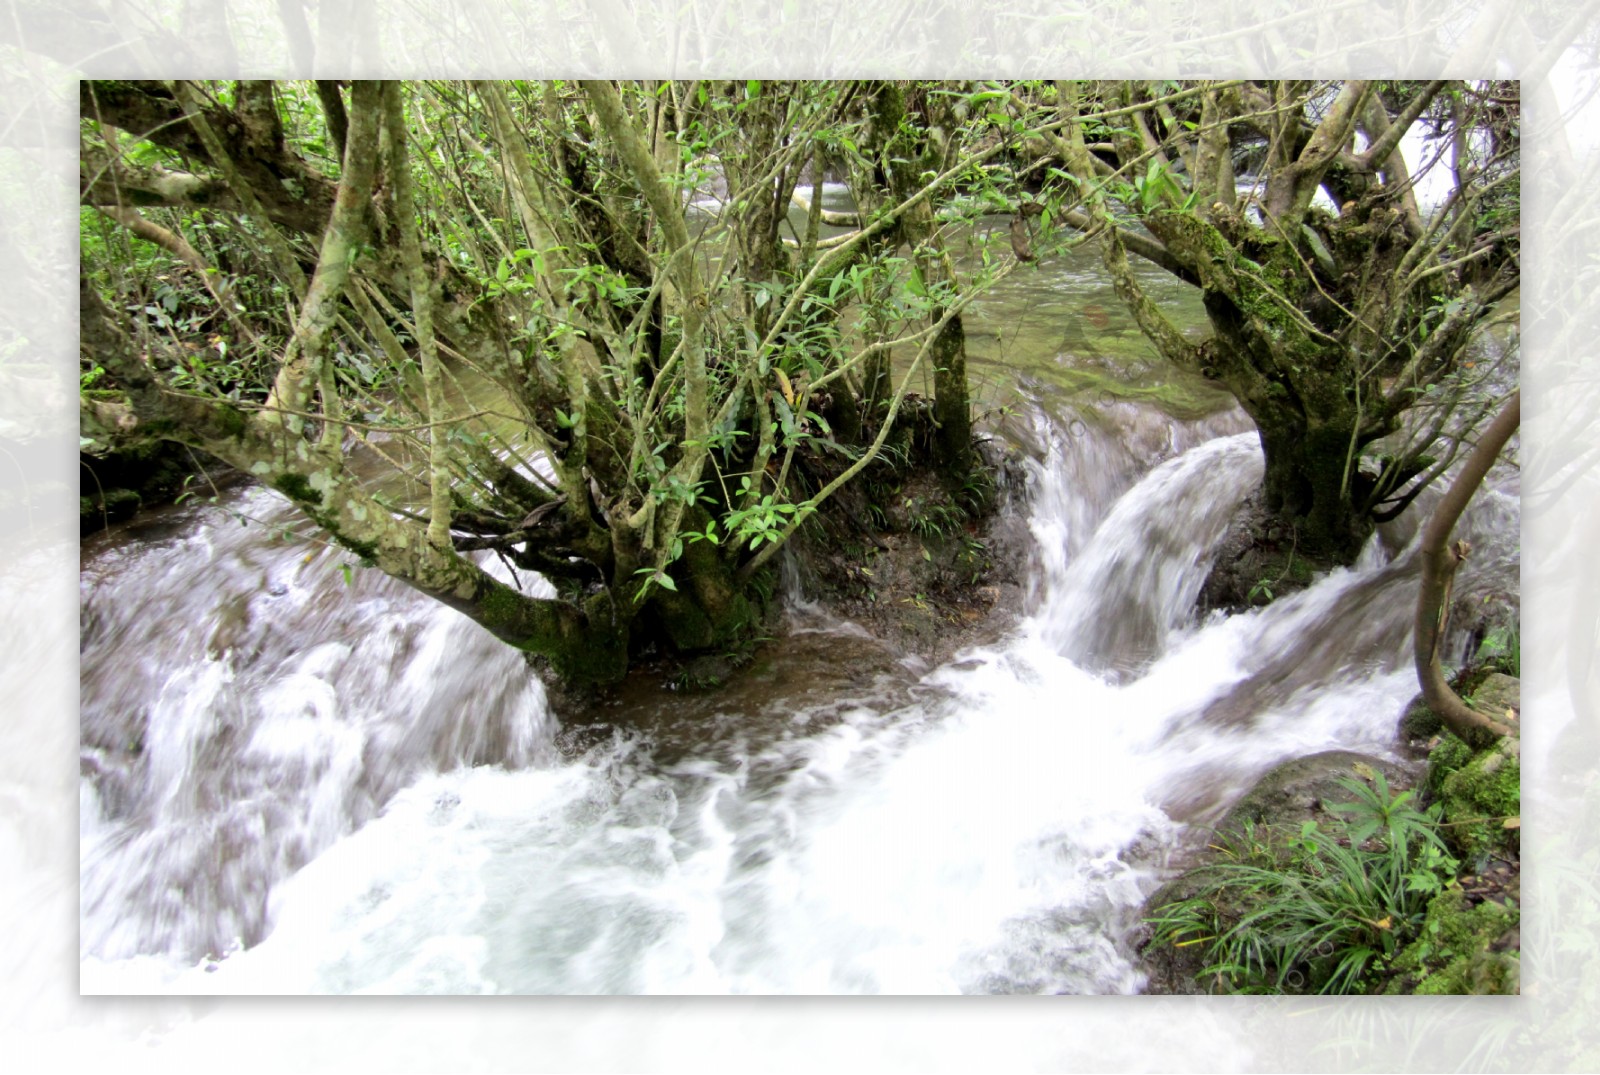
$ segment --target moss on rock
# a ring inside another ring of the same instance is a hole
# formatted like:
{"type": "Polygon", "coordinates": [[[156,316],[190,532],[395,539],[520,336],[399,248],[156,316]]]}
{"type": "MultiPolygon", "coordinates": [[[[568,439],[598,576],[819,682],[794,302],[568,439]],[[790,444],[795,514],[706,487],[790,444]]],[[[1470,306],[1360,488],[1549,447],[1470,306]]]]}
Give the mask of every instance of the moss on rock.
{"type": "Polygon", "coordinates": [[[139,493],[131,489],[113,488],[93,495],[80,495],[80,533],[86,534],[110,524],[132,517],[142,506],[143,500],[139,493]]]}
{"type": "Polygon", "coordinates": [[[152,440],[106,454],[92,455],[79,452],[80,534],[87,535],[110,523],[122,521],[145,509],[170,502],[185,488],[186,483],[197,474],[205,475],[202,488],[227,480],[228,469],[207,454],[170,441],[152,440]]]}
{"type": "Polygon", "coordinates": [[[1419,937],[1401,951],[1392,966],[1396,974],[1384,992],[1392,994],[1413,993],[1420,995],[1513,994],[1518,993],[1520,961],[1517,951],[1503,949],[1500,943],[1519,924],[1518,910],[1490,900],[1473,905],[1461,888],[1451,887],[1430,901],[1419,937]]]}
{"type": "Polygon", "coordinates": [[[1425,702],[1419,693],[1409,704],[1398,725],[1398,735],[1402,743],[1409,744],[1428,741],[1443,730],[1442,719],[1425,702]]]}
{"type": "Polygon", "coordinates": [[[1442,804],[1448,822],[1444,836],[1464,859],[1470,860],[1498,850],[1520,851],[1520,829],[1506,822],[1520,816],[1520,766],[1516,740],[1506,740],[1477,753],[1452,734],[1444,733],[1430,754],[1427,784],[1430,793],[1442,804]]]}
{"type": "Polygon", "coordinates": [[[225,436],[236,439],[242,437],[248,428],[247,420],[243,412],[236,408],[227,404],[222,404],[217,407],[216,412],[218,423],[225,436]]]}

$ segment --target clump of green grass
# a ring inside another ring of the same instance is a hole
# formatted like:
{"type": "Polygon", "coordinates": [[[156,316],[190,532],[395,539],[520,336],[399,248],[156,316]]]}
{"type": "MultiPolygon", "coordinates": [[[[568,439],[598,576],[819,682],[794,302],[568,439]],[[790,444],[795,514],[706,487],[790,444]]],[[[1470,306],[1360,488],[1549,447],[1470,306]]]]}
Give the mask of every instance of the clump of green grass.
{"type": "Polygon", "coordinates": [[[1421,930],[1429,903],[1455,875],[1458,864],[1439,835],[1440,807],[1418,808],[1411,790],[1391,793],[1382,774],[1374,772],[1371,784],[1347,778],[1340,781],[1353,799],[1328,808],[1341,819],[1326,829],[1309,820],[1294,835],[1252,824],[1214,846],[1220,859],[1194,873],[1192,895],[1160,907],[1149,919],[1155,943],[1179,948],[1202,944],[1205,964],[1196,977],[1221,991],[1243,993],[1365,993],[1381,986],[1391,961],[1421,930]]]}

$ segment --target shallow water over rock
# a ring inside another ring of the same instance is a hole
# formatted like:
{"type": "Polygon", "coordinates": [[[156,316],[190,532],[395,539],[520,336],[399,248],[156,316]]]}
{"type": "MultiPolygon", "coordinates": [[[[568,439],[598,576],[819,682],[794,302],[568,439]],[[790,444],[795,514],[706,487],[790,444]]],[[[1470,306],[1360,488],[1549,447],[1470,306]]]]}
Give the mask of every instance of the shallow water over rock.
{"type": "MultiPolygon", "coordinates": [[[[88,992],[1136,992],[1142,985],[1125,938],[1171,855],[1274,763],[1332,747],[1389,753],[1396,716],[1415,689],[1406,654],[1414,586],[1409,557],[1369,558],[1263,610],[1195,623],[1189,610],[1220,520],[1257,479],[1260,453],[1233,415],[1180,424],[1122,402],[1126,426],[1165,429],[1158,439],[1040,417],[1026,501],[1038,547],[1029,571],[1028,606],[1007,634],[933,670],[810,606],[795,605],[784,633],[727,689],[699,695],[623,691],[614,708],[563,721],[519,657],[475,626],[371,571],[341,572],[339,554],[277,533],[296,526],[267,492],[230,493],[224,506],[262,521],[245,527],[216,509],[176,509],[140,528],[85,543],[82,580],[82,984],[88,992]]],[[[1515,571],[1515,501],[1491,494],[1476,515],[1482,572],[1515,571]]]]}
{"type": "MultiPolygon", "coordinates": [[[[977,304],[969,350],[986,424],[1025,457],[1020,526],[1033,540],[1009,628],[936,668],[793,594],[783,630],[724,688],[692,695],[631,683],[602,707],[558,714],[520,656],[462,618],[320,544],[272,493],[248,487],[223,493],[219,507],[172,508],[83,542],[81,581],[81,985],[87,993],[1128,993],[1143,985],[1127,946],[1135,915],[1174,857],[1271,765],[1325,748],[1391,753],[1396,719],[1415,689],[1408,653],[1415,575],[1403,530],[1360,562],[1262,610],[1197,620],[1192,604],[1232,509],[1260,479],[1260,453],[1248,422],[1208,387],[1156,364],[1087,264],[1063,262],[977,304]]],[[[1519,511],[1513,487],[1481,494],[1461,529],[1476,549],[1458,585],[1465,596],[1517,593],[1519,511]]]]}

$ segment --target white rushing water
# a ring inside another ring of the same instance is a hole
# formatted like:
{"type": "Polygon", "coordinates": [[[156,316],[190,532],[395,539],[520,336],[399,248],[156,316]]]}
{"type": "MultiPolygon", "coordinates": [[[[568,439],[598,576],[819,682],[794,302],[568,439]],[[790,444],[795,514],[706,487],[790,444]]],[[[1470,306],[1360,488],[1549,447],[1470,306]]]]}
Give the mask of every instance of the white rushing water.
{"type": "MultiPolygon", "coordinates": [[[[88,993],[1135,993],[1143,983],[1125,938],[1173,852],[1277,761],[1335,746],[1385,755],[1414,682],[1406,654],[1415,575],[1379,552],[1262,611],[1194,623],[1189,611],[1227,517],[1261,474],[1256,439],[1195,424],[1108,480],[1106,440],[1059,435],[1032,478],[1032,530],[1039,543],[1028,614],[1009,635],[926,674],[870,651],[857,628],[804,611],[808,661],[865,669],[847,687],[820,691],[778,683],[759,705],[736,693],[688,745],[634,729],[568,736],[518,657],[467,622],[364,570],[345,583],[336,556],[263,539],[263,527],[179,519],[167,534],[94,552],[84,564],[81,986],[88,993]]],[[[1487,496],[1473,532],[1491,569],[1515,571],[1515,499],[1487,496]]],[[[275,512],[266,493],[239,500],[249,514],[275,512]]]]}

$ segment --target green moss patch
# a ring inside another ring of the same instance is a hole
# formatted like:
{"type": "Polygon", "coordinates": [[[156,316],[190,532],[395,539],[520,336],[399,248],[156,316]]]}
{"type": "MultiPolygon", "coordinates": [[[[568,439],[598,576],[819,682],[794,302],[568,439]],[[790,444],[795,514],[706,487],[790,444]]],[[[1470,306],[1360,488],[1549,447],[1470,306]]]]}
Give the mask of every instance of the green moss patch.
{"type": "Polygon", "coordinates": [[[298,503],[315,505],[320,503],[321,498],[302,475],[291,473],[285,473],[273,481],[272,485],[277,490],[298,503]]]}
{"type": "Polygon", "coordinates": [[[1421,995],[1514,994],[1519,991],[1519,954],[1502,943],[1519,924],[1519,912],[1514,908],[1490,900],[1473,905],[1461,889],[1452,887],[1431,900],[1419,937],[1399,953],[1393,967],[1395,976],[1385,990],[1389,994],[1410,993],[1421,995]]]}
{"type": "Polygon", "coordinates": [[[1478,753],[1447,731],[1430,753],[1427,783],[1430,792],[1443,806],[1447,824],[1444,830],[1446,838],[1464,860],[1471,860],[1499,850],[1520,851],[1520,765],[1515,740],[1505,741],[1478,753]]]}

